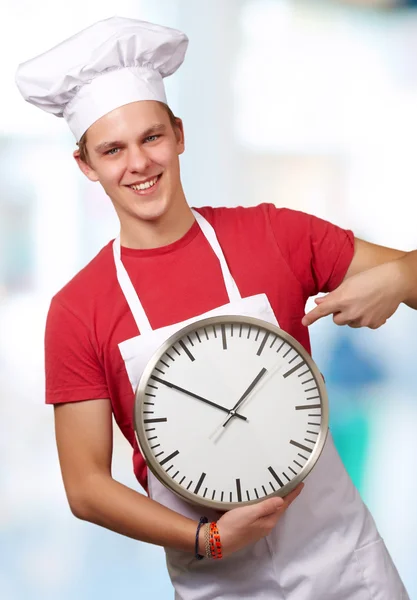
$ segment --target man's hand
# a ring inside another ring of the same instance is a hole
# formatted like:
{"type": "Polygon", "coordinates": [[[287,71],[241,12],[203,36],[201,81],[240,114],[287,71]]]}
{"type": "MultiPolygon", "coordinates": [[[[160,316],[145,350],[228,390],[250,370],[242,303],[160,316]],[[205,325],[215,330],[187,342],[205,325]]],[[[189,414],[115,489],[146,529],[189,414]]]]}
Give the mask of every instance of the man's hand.
{"type": "Polygon", "coordinates": [[[394,260],[364,271],[345,279],[339,287],[325,296],[314,299],[318,306],[305,315],[302,321],[303,325],[308,326],[324,316],[333,314],[333,321],[338,325],[348,325],[355,328],[366,327],[377,329],[387,321],[397,309],[399,305],[404,299],[407,284],[399,261],[394,260]]]}
{"type": "MultiPolygon", "coordinates": [[[[226,513],[218,520],[217,524],[222,542],[223,556],[227,556],[240,549],[248,545],[256,542],[270,533],[290,505],[300,493],[305,483],[300,483],[297,487],[284,498],[277,497],[271,498],[255,504],[234,509],[226,513]]],[[[201,542],[201,553],[204,554],[204,549],[201,542]]]]}

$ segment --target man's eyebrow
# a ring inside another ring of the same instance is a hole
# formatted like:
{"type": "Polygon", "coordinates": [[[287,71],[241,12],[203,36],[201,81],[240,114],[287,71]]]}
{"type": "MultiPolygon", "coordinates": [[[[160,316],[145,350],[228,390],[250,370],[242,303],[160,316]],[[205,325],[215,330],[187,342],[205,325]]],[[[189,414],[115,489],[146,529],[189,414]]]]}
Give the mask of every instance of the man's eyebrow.
{"type": "MultiPolygon", "coordinates": [[[[113,148],[117,146],[122,146],[124,145],[123,141],[115,140],[113,141],[109,141],[103,142],[99,144],[94,148],[95,152],[100,153],[104,152],[109,149],[113,148]]],[[[154,124],[141,133],[139,137],[144,138],[157,133],[161,133],[165,131],[167,127],[163,124],[154,124]]]]}

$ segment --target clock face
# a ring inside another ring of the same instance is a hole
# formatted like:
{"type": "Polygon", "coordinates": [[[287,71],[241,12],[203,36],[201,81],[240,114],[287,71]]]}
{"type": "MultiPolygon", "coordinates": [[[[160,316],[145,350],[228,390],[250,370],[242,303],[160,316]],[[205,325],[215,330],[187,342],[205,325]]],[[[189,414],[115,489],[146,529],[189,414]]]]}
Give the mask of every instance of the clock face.
{"type": "Polygon", "coordinates": [[[138,386],[135,403],[135,425],[139,445],[150,469],[161,482],[188,501],[220,510],[227,510],[246,503],[252,503],[273,495],[285,496],[311,471],[323,448],[328,428],[327,396],[322,377],[310,356],[298,342],[279,328],[259,319],[237,316],[226,316],[200,320],[180,330],[165,342],[148,363],[138,386]]]}

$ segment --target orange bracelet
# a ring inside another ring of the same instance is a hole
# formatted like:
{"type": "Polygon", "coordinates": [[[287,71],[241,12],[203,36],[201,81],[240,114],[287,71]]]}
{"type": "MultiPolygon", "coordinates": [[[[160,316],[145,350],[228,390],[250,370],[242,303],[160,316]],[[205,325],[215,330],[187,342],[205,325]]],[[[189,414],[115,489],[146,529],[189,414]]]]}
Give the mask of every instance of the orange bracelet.
{"type": "Polygon", "coordinates": [[[219,533],[216,522],[210,522],[210,535],[209,539],[210,547],[211,554],[213,559],[222,559],[222,547],[219,533]]]}

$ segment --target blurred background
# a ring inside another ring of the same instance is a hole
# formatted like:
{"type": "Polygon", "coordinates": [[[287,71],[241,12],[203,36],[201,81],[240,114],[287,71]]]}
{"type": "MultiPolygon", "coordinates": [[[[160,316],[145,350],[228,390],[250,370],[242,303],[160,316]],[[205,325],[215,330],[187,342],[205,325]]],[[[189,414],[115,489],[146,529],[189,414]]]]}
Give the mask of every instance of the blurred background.
{"type": "MultiPolygon", "coordinates": [[[[265,201],[309,212],[345,227],[369,241],[406,250],[417,248],[416,192],[417,117],[417,3],[394,0],[306,1],[296,0],[118,0],[117,15],[152,21],[184,30],[191,40],[183,68],[166,83],[171,108],[184,120],[187,148],[182,158],[183,183],[190,205],[252,205],[265,201]]],[[[173,597],[161,549],[136,542],[75,519],[68,508],[60,476],[53,430],[53,408],[43,406],[43,331],[51,297],[119,231],[111,203],[98,186],[83,178],[71,157],[75,142],[65,123],[23,102],[14,84],[16,65],[42,52],[95,21],[115,15],[114,1],[5,0],[0,11],[0,67],[2,71],[0,133],[0,600],[111,600],[124,595],[162,599],[173,597]]],[[[413,600],[417,600],[417,367],[417,314],[403,305],[384,327],[376,331],[339,328],[328,317],[311,327],[313,355],[327,381],[331,406],[331,429],[345,464],[371,511],[413,600]]],[[[114,477],[137,489],[132,473],[130,448],[116,430],[114,477]]]]}

